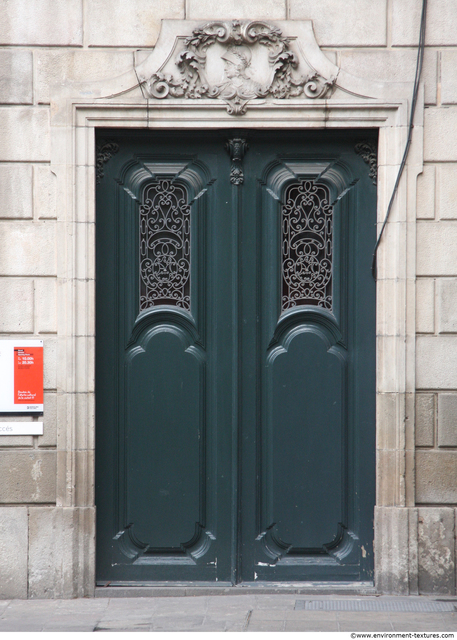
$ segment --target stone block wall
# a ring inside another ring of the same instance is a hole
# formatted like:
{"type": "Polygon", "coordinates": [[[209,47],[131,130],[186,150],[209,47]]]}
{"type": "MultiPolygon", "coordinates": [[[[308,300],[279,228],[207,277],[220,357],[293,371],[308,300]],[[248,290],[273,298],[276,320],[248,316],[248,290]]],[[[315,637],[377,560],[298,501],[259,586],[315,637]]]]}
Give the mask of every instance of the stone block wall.
{"type": "MultiPolygon", "coordinates": [[[[418,566],[418,593],[456,593],[455,559],[456,539],[457,467],[457,268],[455,240],[457,231],[457,76],[455,64],[457,60],[456,38],[451,25],[457,18],[454,6],[444,0],[430,3],[427,37],[428,51],[436,50],[437,88],[436,101],[426,108],[424,118],[424,169],[418,180],[417,209],[416,355],[415,490],[417,512],[418,566]]],[[[405,22],[402,31],[402,45],[411,42],[413,24],[405,22]]],[[[414,3],[409,0],[402,6],[402,12],[414,3]]]]}
{"type": "MultiPolygon", "coordinates": [[[[79,417],[93,413],[93,392],[77,395],[70,400],[57,383],[65,374],[59,349],[59,295],[57,263],[63,246],[58,242],[65,194],[57,193],[56,178],[50,167],[50,98],[54,85],[111,78],[132,69],[134,50],[154,47],[162,19],[313,19],[317,40],[331,60],[354,75],[382,81],[410,81],[414,78],[421,0],[259,0],[221,0],[217,4],[205,0],[73,0],[0,0],[0,337],[43,338],[45,365],[44,436],[0,436],[0,597],[68,597],[93,594],[93,567],[78,565],[79,549],[92,541],[94,512],[91,495],[81,496],[75,487],[71,504],[62,499],[65,473],[58,477],[57,468],[73,467],[77,474],[93,470],[93,442],[69,442],[58,408],[67,402],[83,403],[79,417]]],[[[388,592],[455,593],[455,526],[457,494],[457,14],[453,0],[432,0],[429,4],[423,80],[425,84],[424,165],[417,184],[416,328],[417,332],[415,422],[415,498],[409,506],[395,504],[379,494],[377,552],[378,589],[388,592]],[[394,530],[404,546],[398,549],[386,548],[382,532],[394,530]]],[[[90,318],[72,318],[75,334],[85,335],[90,318]]],[[[382,423],[388,408],[379,403],[377,420],[382,423]]],[[[25,420],[21,417],[0,416],[0,420],[25,420]]]]}

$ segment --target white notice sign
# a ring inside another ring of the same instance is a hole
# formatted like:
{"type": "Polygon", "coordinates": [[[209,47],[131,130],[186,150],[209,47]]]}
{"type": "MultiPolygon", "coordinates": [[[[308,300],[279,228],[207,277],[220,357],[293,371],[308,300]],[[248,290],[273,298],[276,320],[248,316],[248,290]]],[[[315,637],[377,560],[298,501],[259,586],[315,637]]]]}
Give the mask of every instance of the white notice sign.
{"type": "Polygon", "coordinates": [[[0,422],[0,436],[25,435],[43,435],[43,422],[0,422]]]}

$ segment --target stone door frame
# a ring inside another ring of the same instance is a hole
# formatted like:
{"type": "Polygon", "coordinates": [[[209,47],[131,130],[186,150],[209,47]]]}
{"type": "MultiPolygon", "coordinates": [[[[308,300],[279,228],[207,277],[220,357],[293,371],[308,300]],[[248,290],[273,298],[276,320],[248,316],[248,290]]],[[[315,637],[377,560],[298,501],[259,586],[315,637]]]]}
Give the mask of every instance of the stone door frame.
{"type": "MultiPolygon", "coordinates": [[[[122,77],[104,82],[53,87],[51,106],[51,169],[58,179],[58,268],[57,413],[58,435],[57,477],[57,505],[66,511],[75,529],[68,539],[66,592],[74,596],[93,595],[95,584],[94,434],[95,310],[95,190],[97,167],[94,129],[101,127],[168,129],[264,128],[269,129],[379,129],[377,221],[380,230],[406,142],[412,84],[396,83],[375,84],[338,70],[337,91],[328,99],[273,100],[258,104],[251,103],[245,115],[237,118],[228,114],[225,105],[216,100],[161,100],[144,98],[132,64],[132,71],[122,77]]],[[[377,460],[376,465],[377,487],[375,518],[375,587],[382,592],[415,592],[414,578],[417,574],[417,559],[408,526],[415,502],[414,471],[415,321],[416,207],[416,182],[423,163],[423,94],[421,90],[416,111],[413,142],[392,212],[378,251],[377,308],[377,460]]],[[[194,24],[181,21],[182,28],[188,32],[194,24]]],[[[99,171],[104,163],[99,157],[99,171]]]]}

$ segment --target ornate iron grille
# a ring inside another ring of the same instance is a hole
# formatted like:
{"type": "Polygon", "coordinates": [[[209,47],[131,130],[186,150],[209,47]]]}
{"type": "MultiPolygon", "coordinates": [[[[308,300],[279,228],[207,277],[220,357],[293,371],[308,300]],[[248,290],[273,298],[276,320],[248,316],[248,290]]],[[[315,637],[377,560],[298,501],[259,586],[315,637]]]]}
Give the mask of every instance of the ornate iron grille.
{"type": "Polygon", "coordinates": [[[159,179],[145,189],[140,211],[140,311],[158,305],[173,305],[190,311],[190,208],[187,191],[184,186],[172,183],[170,179],[159,179]]]}
{"type": "Polygon", "coordinates": [[[332,240],[333,208],[329,203],[329,190],[325,185],[315,183],[309,180],[305,180],[287,186],[284,203],[282,210],[282,310],[286,311],[299,305],[313,305],[332,310],[332,262],[333,244],[332,240]]]}

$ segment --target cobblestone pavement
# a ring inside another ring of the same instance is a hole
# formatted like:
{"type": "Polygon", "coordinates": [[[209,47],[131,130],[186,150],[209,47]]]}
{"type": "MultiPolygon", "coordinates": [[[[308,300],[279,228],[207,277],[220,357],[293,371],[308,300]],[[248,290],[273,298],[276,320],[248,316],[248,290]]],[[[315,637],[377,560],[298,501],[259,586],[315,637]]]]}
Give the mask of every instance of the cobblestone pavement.
{"type": "Polygon", "coordinates": [[[279,594],[269,595],[244,594],[240,595],[226,595],[171,597],[125,597],[66,600],[0,600],[0,632],[11,631],[233,631],[437,631],[457,631],[457,599],[443,597],[439,598],[413,597],[408,598],[343,596],[316,596],[293,594],[279,594]],[[453,606],[455,611],[425,612],[377,611],[304,610],[304,602],[312,601],[325,603],[334,600],[338,607],[343,600],[350,601],[377,602],[388,608],[402,607],[404,603],[418,603],[419,607],[445,601],[447,607],[453,606]]]}

